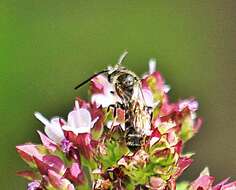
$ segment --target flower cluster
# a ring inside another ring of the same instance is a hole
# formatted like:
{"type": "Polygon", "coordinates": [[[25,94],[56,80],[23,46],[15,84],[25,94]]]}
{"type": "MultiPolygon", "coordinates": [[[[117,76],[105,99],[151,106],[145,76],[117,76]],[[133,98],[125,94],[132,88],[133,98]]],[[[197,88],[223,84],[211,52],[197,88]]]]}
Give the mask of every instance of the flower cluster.
{"type": "Polygon", "coordinates": [[[193,153],[183,153],[183,145],[197,133],[202,123],[202,119],[196,116],[196,112],[198,108],[198,102],[193,98],[179,101],[175,103],[171,103],[168,98],[168,92],[170,88],[165,82],[159,71],[155,71],[155,61],[151,60],[149,66],[149,72],[144,75],[141,80],[141,90],[147,106],[152,108],[152,115],[150,123],[145,125],[143,142],[138,150],[132,151],[128,148],[125,139],[126,127],[125,110],[121,108],[116,109],[116,114],[108,107],[122,101],[115,93],[110,93],[115,91],[114,86],[110,83],[105,75],[99,75],[92,79],[90,83],[91,101],[86,101],[76,97],[75,105],[73,109],[68,115],[66,120],[60,117],[55,117],[50,120],[46,119],[41,113],[35,111],[35,116],[44,126],[44,132],[38,131],[42,144],[35,144],[29,143],[16,146],[17,151],[21,157],[31,168],[31,170],[17,172],[19,175],[29,180],[27,190],[72,190],[83,189],[106,190],[110,189],[121,190],[144,190],[148,189],[155,190],[172,190],[176,189],[197,190],[231,190],[236,189],[236,182],[227,183],[227,179],[218,184],[213,186],[214,177],[210,176],[207,168],[203,171],[197,179],[191,183],[176,183],[177,178],[191,165],[192,161],[191,157],[193,153]]]}

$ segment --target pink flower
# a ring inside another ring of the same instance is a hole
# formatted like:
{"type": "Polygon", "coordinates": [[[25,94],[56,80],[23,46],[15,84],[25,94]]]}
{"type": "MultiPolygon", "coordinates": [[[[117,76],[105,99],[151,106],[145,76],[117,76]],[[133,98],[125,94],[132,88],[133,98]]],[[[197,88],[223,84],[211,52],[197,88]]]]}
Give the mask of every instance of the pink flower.
{"type": "Polygon", "coordinates": [[[155,143],[159,141],[161,137],[161,135],[158,129],[156,127],[153,131],[152,129],[152,135],[151,133],[149,144],[151,148],[155,143]]]}
{"type": "Polygon", "coordinates": [[[73,143],[66,139],[64,139],[61,143],[61,148],[64,153],[69,153],[70,151],[70,149],[71,151],[73,147],[73,143]]]}
{"type": "Polygon", "coordinates": [[[195,181],[191,183],[189,190],[200,190],[198,189],[207,190],[211,190],[212,185],[215,178],[211,176],[209,176],[209,173],[208,168],[205,168],[201,173],[200,175],[195,181]]]}
{"type": "Polygon", "coordinates": [[[68,115],[68,119],[67,124],[62,127],[64,131],[70,131],[74,133],[76,135],[86,133],[90,133],[91,129],[94,125],[98,118],[97,118],[92,121],[91,115],[89,111],[87,109],[81,108],[80,109],[79,104],[77,100],[75,103],[75,110],[71,111],[68,115]]]}
{"type": "Polygon", "coordinates": [[[229,180],[229,178],[226,179],[219,183],[213,187],[212,186],[213,183],[215,178],[211,176],[210,175],[208,169],[209,168],[205,168],[201,173],[199,177],[193,182],[191,184],[189,188],[191,190],[197,190],[201,189],[206,190],[236,190],[236,181],[230,182],[232,183],[227,183],[229,180]]]}
{"type": "Polygon", "coordinates": [[[96,103],[87,102],[78,97],[77,96],[77,100],[79,103],[79,107],[82,108],[86,109],[90,112],[92,119],[93,120],[97,118],[98,118],[97,122],[95,123],[93,128],[92,129],[92,130],[97,131],[99,131],[103,129],[105,117],[105,113],[102,107],[102,106],[97,107],[96,103]]]}
{"type": "Polygon", "coordinates": [[[41,141],[45,147],[49,150],[54,152],[58,147],[56,143],[50,139],[45,135],[41,132],[39,131],[37,131],[40,137],[41,141]]]}
{"type": "Polygon", "coordinates": [[[193,161],[191,161],[193,160],[187,157],[182,157],[180,158],[179,159],[177,163],[177,170],[175,174],[176,175],[171,176],[173,177],[171,178],[176,180],[177,178],[178,177],[191,165],[193,161]]]}
{"type": "Polygon", "coordinates": [[[101,74],[102,75],[99,75],[92,79],[90,85],[90,89],[93,95],[94,94],[104,94],[107,90],[107,92],[112,90],[114,90],[113,86],[111,85],[107,79],[107,77],[101,74]]]}
{"type": "Polygon", "coordinates": [[[90,159],[91,158],[93,153],[93,149],[96,143],[91,138],[91,134],[87,133],[83,133],[76,135],[73,132],[69,131],[65,131],[65,134],[68,140],[74,144],[78,149],[79,153],[81,153],[86,159],[90,159]]]}
{"type": "Polygon", "coordinates": [[[75,188],[73,184],[67,179],[63,177],[62,176],[57,174],[55,171],[51,170],[49,170],[48,173],[48,178],[51,185],[55,188],[59,190],[75,190],[75,188]]]}
{"type": "Polygon", "coordinates": [[[209,175],[209,173],[208,168],[205,168],[201,173],[199,177],[193,182],[191,184],[189,188],[189,190],[199,190],[200,188],[204,190],[236,190],[236,181],[232,182],[227,184],[229,178],[226,179],[221,182],[213,187],[212,186],[213,182],[215,178],[209,175]]]}
{"type": "Polygon", "coordinates": [[[27,189],[28,190],[42,190],[40,183],[40,181],[32,181],[32,182],[28,184],[27,189]]]}
{"type": "Polygon", "coordinates": [[[38,145],[30,144],[23,144],[25,145],[20,145],[16,146],[16,149],[17,151],[21,157],[21,158],[25,160],[26,162],[31,163],[34,161],[34,158],[40,159],[44,156],[43,154],[39,152],[38,145]]]}
{"type": "Polygon", "coordinates": [[[147,73],[144,73],[143,77],[141,78],[145,78],[149,75],[154,74],[152,73],[156,72],[156,59],[155,58],[151,58],[148,63],[148,67],[149,69],[147,73]]]}
{"type": "Polygon", "coordinates": [[[57,173],[62,176],[65,173],[66,169],[66,168],[63,161],[58,157],[53,155],[46,155],[41,158],[43,159],[39,159],[35,157],[34,156],[34,160],[39,170],[42,175],[48,175],[48,171],[51,170],[55,171],[57,173]]]}
{"type": "MultiPolygon", "coordinates": [[[[222,190],[226,183],[228,182],[229,178],[228,178],[224,180],[213,187],[212,190],[222,190]]],[[[235,182],[234,181],[234,183],[235,183],[235,182]]]]}
{"type": "Polygon", "coordinates": [[[225,179],[227,180],[224,180],[220,183],[213,187],[212,190],[236,190],[236,181],[226,184],[228,182],[229,178],[225,179]]]}
{"type": "Polygon", "coordinates": [[[191,111],[194,112],[198,110],[198,107],[199,105],[197,101],[193,99],[186,99],[188,100],[183,100],[179,102],[179,111],[181,111],[185,108],[187,108],[191,111]]]}
{"type": "Polygon", "coordinates": [[[61,121],[64,121],[58,117],[53,118],[49,121],[40,113],[39,112],[35,112],[34,114],[36,118],[42,122],[45,126],[44,130],[48,137],[55,142],[55,143],[60,144],[63,139],[65,138],[64,135],[61,125],[61,121]]]}
{"type": "Polygon", "coordinates": [[[79,148],[79,152],[83,154],[87,159],[90,159],[92,155],[93,143],[94,142],[91,138],[91,129],[94,125],[95,123],[98,119],[98,117],[96,118],[92,121],[92,118],[90,113],[87,109],[79,107],[79,103],[77,100],[75,103],[75,110],[71,111],[68,115],[68,120],[67,124],[63,126],[63,130],[65,130],[65,134],[68,140],[73,143],[73,144],[79,148]]]}
{"type": "Polygon", "coordinates": [[[67,170],[64,176],[68,179],[72,181],[73,182],[78,185],[78,184],[82,184],[84,182],[85,178],[84,173],[81,168],[80,164],[75,162],[76,163],[72,163],[71,167],[67,169],[67,170]]]}
{"type": "Polygon", "coordinates": [[[154,102],[154,100],[153,95],[151,91],[147,89],[142,89],[143,97],[146,104],[146,106],[151,107],[153,108],[157,106],[159,102],[154,102]]]}
{"type": "Polygon", "coordinates": [[[119,100],[118,96],[117,96],[114,94],[115,90],[112,84],[108,82],[107,78],[106,77],[102,75],[98,75],[98,76],[93,79],[92,78],[91,89],[92,93],[93,93],[91,97],[91,101],[92,103],[96,103],[98,106],[107,107],[112,104],[114,104],[119,100]]]}
{"type": "MultiPolygon", "coordinates": [[[[46,182],[47,185],[51,185],[55,188],[59,189],[60,190],[74,190],[74,188],[73,184],[71,184],[69,180],[64,178],[65,173],[67,168],[66,167],[63,161],[58,156],[52,155],[46,155],[39,152],[41,151],[46,153],[46,149],[44,150],[42,146],[30,144],[25,144],[27,145],[20,145],[16,147],[18,152],[23,159],[28,162],[32,166],[36,167],[43,177],[43,179],[47,181],[46,182]]],[[[38,179],[38,174],[32,171],[21,171],[23,172],[18,172],[18,176],[19,175],[26,178],[31,180],[35,180],[38,179]]],[[[32,181],[34,182],[28,184],[28,190],[39,190],[44,189],[41,185],[41,181],[32,181]]]]}
{"type": "Polygon", "coordinates": [[[164,190],[166,186],[166,183],[162,178],[158,177],[154,177],[154,176],[150,178],[150,183],[151,189],[158,190],[164,190]]]}
{"type": "Polygon", "coordinates": [[[168,101],[167,93],[169,92],[170,88],[167,84],[166,86],[164,79],[160,73],[161,72],[155,71],[156,72],[150,71],[153,73],[150,75],[146,76],[141,80],[142,84],[142,88],[151,90],[153,95],[154,95],[155,99],[155,101],[159,100],[160,101],[163,103],[169,102],[168,101]]]}

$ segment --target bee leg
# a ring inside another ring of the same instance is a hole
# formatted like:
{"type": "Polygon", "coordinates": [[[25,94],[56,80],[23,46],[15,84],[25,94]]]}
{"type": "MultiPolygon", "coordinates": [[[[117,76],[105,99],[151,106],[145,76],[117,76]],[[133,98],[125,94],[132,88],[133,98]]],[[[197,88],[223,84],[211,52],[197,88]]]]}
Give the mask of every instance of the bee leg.
{"type": "Polygon", "coordinates": [[[114,118],[116,114],[116,105],[114,104],[112,104],[108,106],[107,111],[108,113],[112,107],[114,109],[113,112],[113,114],[114,118]]]}
{"type": "Polygon", "coordinates": [[[114,104],[110,104],[107,108],[107,112],[109,112],[111,108],[112,108],[116,105],[114,104]]]}
{"type": "Polygon", "coordinates": [[[125,108],[124,104],[123,104],[119,102],[115,103],[117,104],[112,104],[108,106],[107,111],[108,113],[112,107],[114,109],[113,112],[113,117],[115,118],[117,114],[117,110],[118,108],[125,109],[125,108]]]}
{"type": "Polygon", "coordinates": [[[113,116],[116,120],[117,112],[117,108],[118,107],[114,106],[113,116]]]}
{"type": "Polygon", "coordinates": [[[150,114],[150,121],[152,121],[153,117],[153,110],[150,114]]]}
{"type": "Polygon", "coordinates": [[[115,103],[117,104],[117,108],[125,109],[125,108],[124,104],[123,104],[119,102],[115,103]]]}
{"type": "Polygon", "coordinates": [[[113,119],[110,129],[110,133],[112,134],[114,132],[115,128],[115,126],[114,126],[116,122],[117,117],[114,117],[114,121],[113,119]]]}
{"type": "Polygon", "coordinates": [[[144,109],[146,111],[151,115],[153,112],[153,107],[149,106],[145,106],[144,109]]]}
{"type": "Polygon", "coordinates": [[[145,106],[145,110],[150,114],[150,119],[152,122],[153,116],[153,107],[149,106],[145,106]]]}
{"type": "Polygon", "coordinates": [[[147,111],[151,114],[153,112],[153,108],[150,106],[146,106],[147,111]]]}

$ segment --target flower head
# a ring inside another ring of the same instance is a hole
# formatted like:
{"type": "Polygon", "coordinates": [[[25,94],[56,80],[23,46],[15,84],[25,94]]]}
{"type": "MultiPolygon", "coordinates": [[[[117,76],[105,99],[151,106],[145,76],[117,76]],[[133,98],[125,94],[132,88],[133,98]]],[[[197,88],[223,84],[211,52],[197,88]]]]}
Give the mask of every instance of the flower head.
{"type": "MultiPolygon", "coordinates": [[[[170,103],[168,95],[169,87],[165,82],[159,71],[156,71],[156,61],[152,58],[149,63],[149,72],[144,75],[138,85],[128,89],[128,93],[132,91],[133,95],[130,102],[124,101],[118,97],[118,90],[110,83],[107,77],[103,75],[99,75],[92,79],[90,87],[91,97],[91,101],[85,101],[78,97],[76,98],[74,109],[69,113],[66,121],[59,117],[54,117],[50,121],[44,117],[41,113],[36,112],[35,117],[43,123],[45,133],[38,131],[42,144],[36,144],[29,143],[16,146],[17,151],[23,160],[33,169],[18,172],[17,174],[31,181],[28,185],[27,190],[44,190],[48,189],[67,190],[83,189],[102,190],[114,189],[119,190],[137,190],[141,189],[160,190],[173,190],[181,188],[185,190],[236,190],[236,182],[227,183],[229,179],[224,180],[218,184],[213,185],[215,178],[209,174],[208,168],[204,170],[197,179],[192,182],[176,183],[177,180],[182,174],[192,163],[192,153],[185,153],[183,150],[184,144],[194,136],[198,131],[202,123],[202,119],[197,117],[198,103],[194,98],[179,101],[175,103],[170,103]],[[132,144],[138,145],[136,149],[130,148],[132,144]],[[109,111],[108,106],[113,111],[109,111]]],[[[114,77],[119,71],[131,73],[125,68],[118,64],[113,68],[109,68],[114,77]]],[[[119,62],[125,57],[126,53],[121,58],[119,62]]]]}

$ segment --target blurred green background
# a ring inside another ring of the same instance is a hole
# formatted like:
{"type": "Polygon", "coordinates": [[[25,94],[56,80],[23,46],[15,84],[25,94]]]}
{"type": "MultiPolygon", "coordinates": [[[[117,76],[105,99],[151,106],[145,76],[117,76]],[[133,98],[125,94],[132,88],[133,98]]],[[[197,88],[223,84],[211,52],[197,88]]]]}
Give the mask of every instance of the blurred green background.
{"type": "Polygon", "coordinates": [[[193,165],[186,171],[182,179],[192,179],[198,176],[199,172],[206,166],[210,167],[211,174],[219,180],[229,176],[236,179],[236,145],[235,141],[236,129],[236,64],[236,0],[199,0],[195,1],[183,0],[173,1],[169,0],[141,1],[111,1],[107,0],[93,1],[72,0],[68,1],[54,0],[48,1],[26,0],[0,0],[0,125],[0,144],[1,148],[0,159],[0,181],[1,189],[14,190],[25,189],[26,181],[14,175],[16,171],[27,167],[15,152],[15,145],[30,141],[39,142],[35,129],[44,129],[33,116],[33,112],[37,110],[45,114],[49,118],[55,115],[66,116],[73,104],[75,96],[79,95],[86,98],[86,87],[74,92],[73,87],[93,73],[116,63],[117,59],[124,49],[128,49],[129,53],[126,66],[139,74],[147,70],[147,62],[150,57],[157,57],[158,67],[172,88],[170,93],[172,101],[194,95],[200,101],[200,109],[199,113],[204,119],[204,125],[199,134],[186,146],[186,150],[190,150],[196,152],[193,165]]]}

